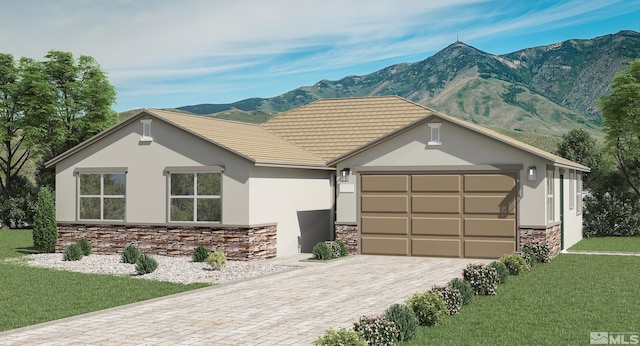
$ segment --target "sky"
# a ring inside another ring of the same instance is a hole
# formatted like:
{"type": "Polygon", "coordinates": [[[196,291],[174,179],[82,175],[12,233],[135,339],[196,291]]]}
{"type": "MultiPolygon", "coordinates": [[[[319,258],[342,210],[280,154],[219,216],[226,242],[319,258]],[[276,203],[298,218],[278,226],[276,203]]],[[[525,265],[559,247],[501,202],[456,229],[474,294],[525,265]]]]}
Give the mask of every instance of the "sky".
{"type": "Polygon", "coordinates": [[[311,1],[289,0],[36,0],[0,0],[0,52],[12,54],[16,60],[23,56],[43,60],[49,49],[72,52],[74,56],[87,55],[96,59],[117,91],[118,100],[113,109],[119,112],[137,108],[170,108],[203,103],[229,103],[253,97],[273,97],[302,86],[312,85],[323,79],[336,80],[351,75],[365,75],[393,64],[423,60],[458,40],[488,53],[503,54],[526,48],[551,44],[570,39],[588,39],[625,30],[640,31],[640,7],[637,0],[506,1],[502,0],[333,0],[311,1]]]}

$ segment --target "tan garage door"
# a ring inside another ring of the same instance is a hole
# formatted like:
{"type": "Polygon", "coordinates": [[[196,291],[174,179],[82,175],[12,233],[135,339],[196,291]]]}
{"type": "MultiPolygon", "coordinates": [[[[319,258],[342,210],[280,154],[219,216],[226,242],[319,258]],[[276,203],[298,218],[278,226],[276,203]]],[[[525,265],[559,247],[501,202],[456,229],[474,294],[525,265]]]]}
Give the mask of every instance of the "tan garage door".
{"type": "Polygon", "coordinates": [[[391,174],[387,175],[363,174],[360,181],[361,253],[368,254],[481,258],[497,258],[504,254],[515,250],[516,238],[516,203],[517,187],[515,173],[502,173],[486,174],[470,173],[468,174],[391,174]]]}

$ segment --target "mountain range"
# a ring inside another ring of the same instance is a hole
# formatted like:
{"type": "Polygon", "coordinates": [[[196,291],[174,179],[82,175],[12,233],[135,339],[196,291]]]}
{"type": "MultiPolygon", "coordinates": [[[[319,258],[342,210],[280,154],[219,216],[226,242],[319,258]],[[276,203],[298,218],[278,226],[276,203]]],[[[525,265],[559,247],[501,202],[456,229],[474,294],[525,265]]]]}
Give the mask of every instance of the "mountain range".
{"type": "Polygon", "coordinates": [[[627,30],[591,39],[573,39],[544,46],[523,49],[512,53],[497,55],[482,51],[458,41],[422,61],[396,64],[363,76],[348,76],[336,81],[322,80],[311,86],[304,86],[272,98],[251,98],[228,104],[201,104],[176,108],[182,111],[219,118],[260,123],[279,113],[307,104],[321,98],[333,98],[390,95],[397,95],[447,114],[519,137],[518,133],[557,137],[575,127],[586,128],[598,137],[602,135],[600,128],[602,118],[597,106],[597,99],[608,92],[612,78],[618,72],[623,71],[631,60],[640,58],[640,33],[627,30]]]}

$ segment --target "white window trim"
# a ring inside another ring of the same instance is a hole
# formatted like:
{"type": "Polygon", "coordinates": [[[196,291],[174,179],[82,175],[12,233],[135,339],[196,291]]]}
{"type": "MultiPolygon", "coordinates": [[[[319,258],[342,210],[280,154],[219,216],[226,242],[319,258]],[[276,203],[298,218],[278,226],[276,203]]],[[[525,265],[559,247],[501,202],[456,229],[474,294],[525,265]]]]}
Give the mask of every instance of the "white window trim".
{"type": "Polygon", "coordinates": [[[442,124],[440,123],[428,123],[429,131],[429,138],[428,145],[442,145],[441,131],[440,129],[442,124]],[[434,136],[434,130],[436,134],[437,132],[437,136],[434,136]]]}
{"type": "Polygon", "coordinates": [[[167,193],[168,197],[167,204],[167,219],[169,223],[181,223],[196,224],[211,223],[222,224],[222,203],[220,207],[220,221],[197,221],[197,199],[221,199],[223,192],[223,167],[215,166],[208,166],[206,167],[198,167],[194,168],[180,167],[168,167],[164,170],[167,174],[167,193]],[[197,177],[198,173],[205,173],[220,174],[220,195],[206,195],[202,196],[197,194],[197,177]],[[194,174],[194,195],[171,195],[171,173],[180,174],[194,174]],[[171,203],[172,199],[190,199],[194,201],[193,214],[193,221],[181,221],[179,220],[175,221],[171,219],[171,203]]]}
{"type": "Polygon", "coordinates": [[[576,182],[574,176],[575,176],[575,172],[570,170],[569,175],[569,209],[572,210],[574,209],[576,200],[574,197],[575,197],[575,186],[576,182]]]}
{"type": "Polygon", "coordinates": [[[140,139],[141,142],[149,142],[153,141],[153,138],[151,134],[151,127],[152,119],[143,119],[140,121],[142,124],[142,136],[140,139]]]}
{"type": "Polygon", "coordinates": [[[126,168],[113,168],[100,171],[93,169],[76,169],[74,173],[76,174],[77,178],[77,209],[76,213],[78,221],[125,221],[126,217],[126,206],[127,200],[126,200],[127,172],[126,168]],[[125,181],[125,195],[104,195],[104,174],[123,174],[125,181]],[[125,205],[124,215],[122,219],[104,219],[104,200],[109,198],[119,198],[124,199],[125,205]],[[80,198],[100,198],[100,219],[82,219],[80,213],[80,198]],[[81,195],[80,176],[84,174],[91,174],[100,175],[100,195],[81,195]]]}
{"type": "Polygon", "coordinates": [[[550,222],[556,221],[555,220],[555,173],[553,169],[547,171],[547,177],[546,175],[547,183],[547,196],[546,200],[547,210],[547,221],[550,222]]]}
{"type": "Polygon", "coordinates": [[[583,209],[583,183],[582,179],[583,177],[581,173],[577,173],[576,176],[576,204],[577,202],[576,213],[578,215],[582,215],[583,209]]]}

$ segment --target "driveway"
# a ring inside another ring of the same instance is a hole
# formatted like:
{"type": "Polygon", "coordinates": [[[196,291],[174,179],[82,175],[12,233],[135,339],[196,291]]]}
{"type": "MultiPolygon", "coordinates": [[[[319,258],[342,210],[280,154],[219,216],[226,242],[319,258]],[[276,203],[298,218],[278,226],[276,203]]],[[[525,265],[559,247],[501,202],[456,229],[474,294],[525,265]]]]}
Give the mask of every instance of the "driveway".
{"type": "Polygon", "coordinates": [[[9,331],[0,333],[0,345],[60,345],[73,344],[96,345],[198,345],[206,343],[216,345],[308,345],[330,327],[350,327],[361,315],[380,314],[393,303],[400,303],[415,292],[429,290],[433,285],[442,284],[461,274],[467,263],[488,261],[465,259],[374,256],[359,255],[324,263],[298,262],[299,257],[272,260],[284,264],[294,264],[301,267],[293,270],[249,280],[210,287],[9,331]]]}

